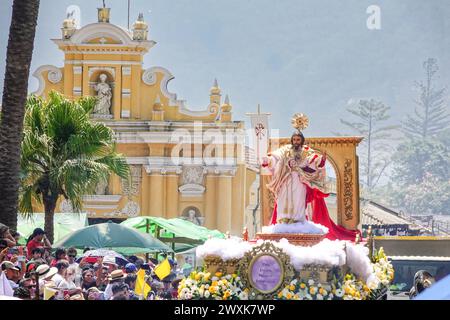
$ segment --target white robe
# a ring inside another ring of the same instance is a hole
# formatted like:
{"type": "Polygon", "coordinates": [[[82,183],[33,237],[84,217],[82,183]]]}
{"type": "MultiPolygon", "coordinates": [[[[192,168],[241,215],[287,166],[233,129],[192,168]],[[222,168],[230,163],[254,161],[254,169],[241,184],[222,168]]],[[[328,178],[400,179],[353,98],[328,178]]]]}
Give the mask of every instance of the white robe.
{"type": "MultiPolygon", "coordinates": [[[[291,219],[300,222],[305,222],[307,210],[306,199],[307,188],[305,184],[310,184],[307,180],[295,170],[291,170],[289,174],[280,186],[276,195],[277,211],[277,220],[286,219],[291,219]]],[[[300,160],[297,164],[300,168],[308,167],[314,170],[318,169],[317,165],[322,159],[322,155],[314,158],[313,150],[309,149],[311,154],[300,160]]],[[[269,168],[273,175],[282,157],[286,157],[285,147],[284,146],[270,155],[270,164],[269,168]]],[[[322,175],[324,175],[324,168],[321,167],[322,175]]]]}

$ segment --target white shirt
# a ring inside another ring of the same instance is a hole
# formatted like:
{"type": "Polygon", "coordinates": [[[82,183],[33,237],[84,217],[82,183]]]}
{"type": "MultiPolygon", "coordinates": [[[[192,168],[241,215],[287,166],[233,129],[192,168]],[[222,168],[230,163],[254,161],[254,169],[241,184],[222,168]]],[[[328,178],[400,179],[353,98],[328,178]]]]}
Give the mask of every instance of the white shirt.
{"type": "Polygon", "coordinates": [[[57,286],[59,289],[63,289],[72,290],[77,288],[74,282],[73,281],[69,281],[65,279],[61,280],[63,281],[60,281],[59,285],[57,286]]]}
{"type": "Polygon", "coordinates": [[[56,274],[52,277],[52,281],[54,282],[57,287],[58,287],[62,280],[63,282],[64,278],[61,275],[57,273],[58,274],[56,274]]]}
{"type": "Polygon", "coordinates": [[[110,300],[110,299],[113,295],[112,289],[112,285],[110,284],[109,283],[105,289],[104,294],[105,301],[106,300],[110,300]]]}

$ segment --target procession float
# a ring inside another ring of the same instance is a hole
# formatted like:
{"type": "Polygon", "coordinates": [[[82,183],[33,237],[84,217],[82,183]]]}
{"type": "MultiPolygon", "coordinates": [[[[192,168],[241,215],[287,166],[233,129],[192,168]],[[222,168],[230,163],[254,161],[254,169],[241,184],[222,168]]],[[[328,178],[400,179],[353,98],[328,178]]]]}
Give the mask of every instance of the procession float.
{"type": "Polygon", "coordinates": [[[362,239],[359,230],[350,230],[336,224],[330,219],[324,199],[327,195],[325,188],[325,166],[327,154],[317,152],[305,144],[305,139],[302,132],[308,125],[308,118],[302,114],[296,114],[291,121],[296,131],[291,135],[290,143],[268,154],[263,160],[261,166],[270,172],[272,177],[267,187],[275,195],[275,204],[270,225],[263,227],[253,240],[248,239],[248,232],[244,231],[242,238],[229,236],[225,239],[210,239],[196,250],[197,260],[202,263],[204,269],[192,272],[189,277],[184,278],[179,285],[179,299],[239,300],[279,299],[284,300],[355,300],[386,299],[387,289],[394,278],[394,271],[382,248],[375,250],[371,229],[366,239],[362,239]]]}

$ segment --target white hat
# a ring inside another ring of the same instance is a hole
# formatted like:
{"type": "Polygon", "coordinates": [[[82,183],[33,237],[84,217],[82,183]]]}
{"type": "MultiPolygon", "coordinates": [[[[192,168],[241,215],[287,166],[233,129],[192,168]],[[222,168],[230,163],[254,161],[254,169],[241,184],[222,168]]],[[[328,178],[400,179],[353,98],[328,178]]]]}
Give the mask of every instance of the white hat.
{"type": "Polygon", "coordinates": [[[110,264],[117,265],[116,262],[116,260],[114,256],[108,255],[110,256],[106,255],[108,256],[104,256],[103,261],[104,264],[110,264]]]}
{"type": "Polygon", "coordinates": [[[44,279],[50,278],[58,272],[58,269],[55,267],[51,267],[51,269],[48,265],[44,264],[37,267],[36,272],[39,276],[39,278],[44,279]]]}

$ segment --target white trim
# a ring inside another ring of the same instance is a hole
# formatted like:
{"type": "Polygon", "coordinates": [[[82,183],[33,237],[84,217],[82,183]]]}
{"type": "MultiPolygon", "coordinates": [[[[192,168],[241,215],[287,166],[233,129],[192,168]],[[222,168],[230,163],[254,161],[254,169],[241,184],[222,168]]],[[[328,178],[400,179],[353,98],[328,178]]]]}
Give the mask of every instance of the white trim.
{"type": "Polygon", "coordinates": [[[78,75],[83,73],[82,72],[83,67],[81,66],[73,66],[73,71],[74,75],[78,75]]]}
{"type": "Polygon", "coordinates": [[[128,110],[122,110],[121,113],[121,118],[130,118],[130,111],[128,110]]]}
{"type": "Polygon", "coordinates": [[[131,89],[123,88],[122,90],[122,94],[130,94],[131,93],[131,89]]]}
{"type": "Polygon", "coordinates": [[[106,54],[121,55],[138,55],[142,56],[146,54],[145,52],[135,52],[122,50],[120,51],[113,51],[107,50],[109,51],[103,51],[79,50],[67,50],[69,51],[64,51],[65,54],[85,54],[102,55],[106,54]]]}
{"type": "Polygon", "coordinates": [[[72,43],[79,44],[83,44],[83,42],[99,37],[108,37],[119,41],[123,44],[132,44],[133,42],[131,34],[125,31],[119,27],[113,24],[107,23],[93,23],[85,26],[75,32],[70,39],[72,43]]]}
{"type": "Polygon", "coordinates": [[[204,186],[195,184],[186,184],[184,185],[179,187],[178,190],[184,198],[185,197],[189,197],[202,196],[204,193],[206,189],[204,186]]]}
{"type": "Polygon", "coordinates": [[[109,65],[113,64],[114,65],[121,65],[125,64],[138,65],[143,65],[143,62],[130,61],[124,60],[119,61],[105,60],[64,60],[65,64],[84,64],[82,65],[88,64],[99,65],[104,64],[109,65]]]}
{"type": "Polygon", "coordinates": [[[82,92],[82,88],[80,87],[74,87],[73,90],[73,95],[80,96],[81,96],[82,92]]]}
{"type": "MultiPolygon", "coordinates": [[[[122,48],[126,49],[135,50],[140,48],[144,49],[143,56],[151,48],[157,43],[151,40],[141,41],[133,41],[133,43],[128,45],[120,44],[107,44],[103,45],[99,44],[90,44],[86,43],[80,44],[73,43],[69,38],[69,40],[57,39],[50,39],[64,51],[68,47],[74,47],[72,46],[91,48],[97,49],[100,45],[101,47],[106,49],[113,48],[122,48]]],[[[83,51],[83,48],[78,49],[83,51]]]]}
{"type": "Polygon", "coordinates": [[[91,78],[92,74],[97,71],[106,71],[110,73],[113,77],[115,80],[116,76],[116,69],[111,67],[95,67],[93,66],[88,68],[88,77],[91,78]]]}
{"type": "Polygon", "coordinates": [[[122,66],[122,75],[125,76],[130,76],[132,72],[132,70],[131,66],[122,66]]]}
{"type": "MultiPolygon", "coordinates": [[[[190,133],[184,137],[173,132],[159,132],[153,131],[151,132],[115,132],[115,138],[117,143],[127,144],[142,143],[168,143],[177,144],[183,141],[186,143],[212,143],[216,142],[212,135],[206,135],[202,133],[190,133]]],[[[235,145],[239,144],[239,139],[243,137],[243,135],[237,132],[232,132],[226,140],[230,140],[230,143],[225,143],[229,141],[223,141],[223,144],[230,145],[235,145]]]]}
{"type": "Polygon", "coordinates": [[[90,202],[88,201],[94,202],[92,201],[99,202],[119,202],[122,197],[122,195],[85,195],[87,196],[83,196],[83,201],[90,202]]]}
{"type": "Polygon", "coordinates": [[[39,96],[44,92],[45,88],[45,80],[43,74],[46,71],[61,72],[60,68],[57,67],[52,65],[44,65],[40,67],[33,73],[34,77],[38,79],[39,85],[38,89],[34,92],[32,94],[39,96]]]}
{"type": "Polygon", "coordinates": [[[95,204],[83,204],[83,207],[86,209],[91,209],[110,210],[114,210],[118,208],[118,205],[113,205],[95,204]]]}

